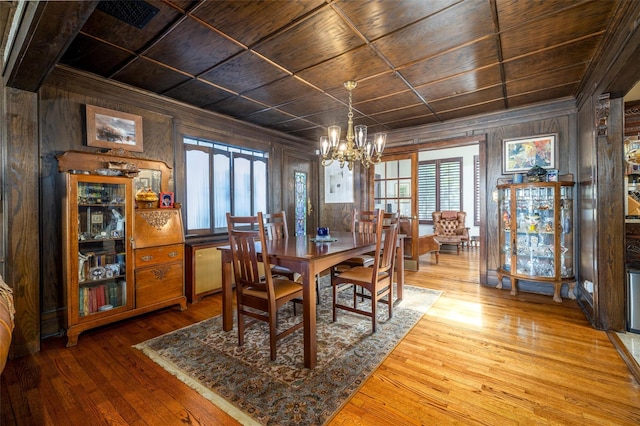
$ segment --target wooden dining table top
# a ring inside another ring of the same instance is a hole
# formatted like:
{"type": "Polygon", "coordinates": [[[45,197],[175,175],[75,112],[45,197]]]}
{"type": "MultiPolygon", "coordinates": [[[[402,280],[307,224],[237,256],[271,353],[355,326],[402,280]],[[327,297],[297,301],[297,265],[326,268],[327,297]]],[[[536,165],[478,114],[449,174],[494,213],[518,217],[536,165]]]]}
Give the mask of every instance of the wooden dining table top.
{"type": "Polygon", "coordinates": [[[271,240],[267,242],[267,252],[271,255],[277,255],[278,257],[301,258],[312,258],[322,256],[327,256],[365,246],[375,246],[376,240],[375,234],[363,234],[348,232],[334,232],[327,241],[317,241],[315,236],[305,235],[271,240]]]}

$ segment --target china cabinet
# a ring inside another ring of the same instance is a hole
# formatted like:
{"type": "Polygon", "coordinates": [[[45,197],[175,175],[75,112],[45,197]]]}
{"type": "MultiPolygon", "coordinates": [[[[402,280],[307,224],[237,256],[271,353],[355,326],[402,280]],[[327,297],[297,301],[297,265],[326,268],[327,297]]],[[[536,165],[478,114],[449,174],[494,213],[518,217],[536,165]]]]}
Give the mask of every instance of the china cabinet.
{"type": "Polygon", "coordinates": [[[535,182],[531,183],[498,185],[499,215],[499,228],[500,266],[497,271],[498,281],[497,288],[502,288],[503,277],[509,277],[511,281],[511,295],[517,295],[517,281],[522,280],[554,284],[553,301],[562,302],[560,294],[562,283],[568,283],[568,298],[575,299],[573,221],[573,182],[535,182]]]}
{"type": "MultiPolygon", "coordinates": [[[[181,311],[187,307],[184,292],[184,236],[180,208],[138,209],[135,204],[135,187],[141,165],[149,168],[150,176],[157,176],[157,189],[166,191],[167,169],[164,163],[119,156],[70,152],[58,157],[60,174],[66,189],[62,202],[63,270],[66,302],[67,346],[76,346],[80,332],[172,305],[179,305],[181,311]],[[114,157],[117,161],[116,168],[108,168],[110,162],[113,167],[114,157]]],[[[151,187],[154,182],[148,179],[151,187]]]]}

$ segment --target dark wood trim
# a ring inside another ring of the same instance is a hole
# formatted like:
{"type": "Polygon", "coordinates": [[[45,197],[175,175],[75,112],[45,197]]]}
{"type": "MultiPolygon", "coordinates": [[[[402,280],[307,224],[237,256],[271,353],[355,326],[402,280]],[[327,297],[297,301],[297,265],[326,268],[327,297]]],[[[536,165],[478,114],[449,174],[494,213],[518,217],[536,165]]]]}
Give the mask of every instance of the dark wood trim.
{"type": "Polygon", "coordinates": [[[637,64],[640,59],[640,27],[637,23],[637,18],[640,13],[640,2],[634,1],[621,2],[611,21],[615,27],[608,30],[609,38],[600,43],[601,49],[594,57],[591,65],[580,85],[576,99],[577,108],[581,108],[590,101],[592,93],[611,93],[611,98],[620,97],[627,93],[638,80],[638,71],[636,66],[630,66],[630,64],[637,64]]]}
{"type": "Polygon", "coordinates": [[[638,382],[640,383],[640,366],[634,357],[629,351],[629,350],[622,342],[617,333],[612,331],[608,331],[607,335],[612,343],[631,372],[638,382]]]}
{"type": "Polygon", "coordinates": [[[40,238],[40,222],[41,218],[39,184],[38,109],[38,98],[36,94],[17,89],[6,88],[6,113],[5,120],[7,140],[12,142],[6,144],[6,163],[3,186],[12,190],[3,191],[5,195],[6,237],[6,270],[5,281],[13,290],[16,311],[14,332],[11,345],[10,358],[40,351],[40,238]]]}
{"type": "Polygon", "coordinates": [[[12,49],[4,72],[8,77],[6,81],[7,86],[32,92],[36,92],[59,60],[94,10],[99,1],[62,2],[58,1],[43,1],[39,2],[28,2],[12,49]]]}

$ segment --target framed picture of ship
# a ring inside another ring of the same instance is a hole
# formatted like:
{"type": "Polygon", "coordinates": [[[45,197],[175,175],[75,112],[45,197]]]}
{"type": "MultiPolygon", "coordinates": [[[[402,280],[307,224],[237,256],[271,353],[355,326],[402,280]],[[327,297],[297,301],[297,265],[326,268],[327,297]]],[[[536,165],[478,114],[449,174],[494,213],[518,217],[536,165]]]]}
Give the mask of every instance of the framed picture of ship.
{"type": "Polygon", "coordinates": [[[113,149],[123,149],[128,151],[143,152],[142,117],[137,115],[122,112],[90,105],[86,105],[87,142],[87,146],[92,146],[113,149]]]}

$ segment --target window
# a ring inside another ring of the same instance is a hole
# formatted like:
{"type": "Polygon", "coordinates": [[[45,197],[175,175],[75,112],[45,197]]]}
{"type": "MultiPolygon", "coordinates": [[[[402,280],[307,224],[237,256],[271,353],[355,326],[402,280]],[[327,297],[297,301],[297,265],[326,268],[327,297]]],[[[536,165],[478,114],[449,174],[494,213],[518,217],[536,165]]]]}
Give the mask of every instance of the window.
{"type": "Polygon", "coordinates": [[[226,232],[226,213],[230,211],[234,215],[255,215],[259,211],[267,211],[267,167],[268,155],[264,152],[226,145],[219,143],[185,136],[184,140],[186,175],[186,195],[185,204],[187,233],[204,234],[226,232]]]}
{"type": "Polygon", "coordinates": [[[433,224],[432,212],[447,210],[462,211],[462,196],[463,192],[462,181],[462,157],[456,157],[456,158],[420,161],[418,167],[418,213],[420,223],[433,224]]]}
{"type": "Polygon", "coordinates": [[[411,159],[403,159],[384,161],[375,165],[374,182],[374,207],[382,209],[386,212],[396,212],[401,216],[411,216],[412,199],[411,182],[411,159]]]}

